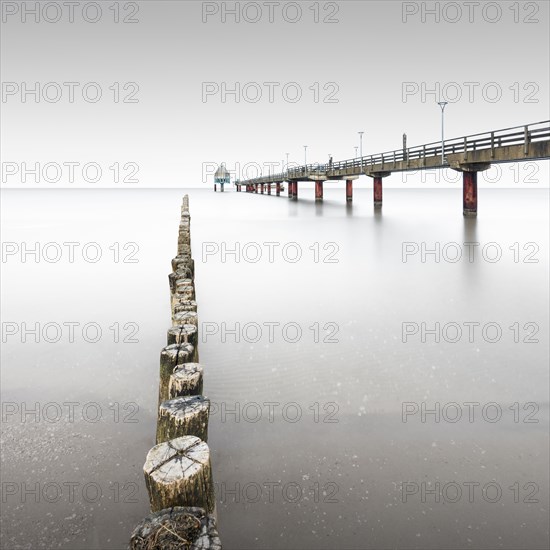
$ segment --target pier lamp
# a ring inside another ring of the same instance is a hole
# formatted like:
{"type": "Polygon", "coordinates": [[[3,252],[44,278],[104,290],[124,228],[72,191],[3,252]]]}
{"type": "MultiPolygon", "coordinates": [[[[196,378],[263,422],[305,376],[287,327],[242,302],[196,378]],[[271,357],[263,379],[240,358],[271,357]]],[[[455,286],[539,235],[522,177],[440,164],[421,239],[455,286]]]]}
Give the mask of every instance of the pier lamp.
{"type": "Polygon", "coordinates": [[[446,162],[444,154],[444,114],[445,106],[449,103],[445,101],[441,101],[437,103],[441,108],[441,149],[442,147],[441,156],[441,163],[445,165],[446,162]]]}
{"type": "Polygon", "coordinates": [[[305,165],[307,168],[307,151],[308,145],[304,145],[304,153],[305,165]]]}
{"type": "Polygon", "coordinates": [[[364,131],[359,131],[358,133],[360,137],[360,153],[361,161],[360,159],[361,165],[361,172],[363,172],[363,150],[362,146],[363,142],[363,137],[364,131]]]}

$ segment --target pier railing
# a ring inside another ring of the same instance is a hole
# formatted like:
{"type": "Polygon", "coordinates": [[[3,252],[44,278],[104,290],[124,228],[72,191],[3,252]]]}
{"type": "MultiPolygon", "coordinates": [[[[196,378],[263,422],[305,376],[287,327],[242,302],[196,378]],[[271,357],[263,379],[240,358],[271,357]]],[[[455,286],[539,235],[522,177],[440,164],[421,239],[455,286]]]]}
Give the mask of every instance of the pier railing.
{"type": "MultiPolygon", "coordinates": [[[[343,173],[363,173],[371,167],[392,163],[442,156],[441,140],[405,149],[401,148],[384,152],[326,164],[308,164],[292,168],[280,173],[239,182],[240,185],[275,182],[303,178],[315,179],[315,176],[325,177],[337,176],[343,173]]],[[[501,147],[516,145],[523,146],[526,153],[530,143],[550,140],[550,120],[525,125],[507,128],[494,131],[475,134],[444,140],[443,156],[491,149],[492,152],[501,147]]]]}

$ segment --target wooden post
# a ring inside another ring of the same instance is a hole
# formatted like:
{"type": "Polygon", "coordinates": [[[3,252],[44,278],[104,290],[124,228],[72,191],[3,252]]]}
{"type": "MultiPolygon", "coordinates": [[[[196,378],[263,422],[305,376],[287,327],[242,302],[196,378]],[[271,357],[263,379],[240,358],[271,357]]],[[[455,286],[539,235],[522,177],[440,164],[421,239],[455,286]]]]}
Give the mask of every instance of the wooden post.
{"type": "Polygon", "coordinates": [[[196,301],[190,301],[178,300],[174,302],[173,311],[173,315],[178,313],[189,312],[197,312],[197,305],[196,301]]]}
{"type": "Polygon", "coordinates": [[[177,365],[190,362],[193,362],[195,355],[195,348],[189,344],[173,344],[162,349],[160,357],[160,371],[159,394],[158,404],[160,404],[168,399],[169,395],[168,389],[170,377],[177,365]]]}
{"type": "Polygon", "coordinates": [[[176,325],[167,330],[167,345],[180,344],[191,344],[196,350],[198,341],[198,330],[196,326],[190,324],[176,325]]]}
{"type": "Polygon", "coordinates": [[[192,278],[178,278],[175,282],[175,294],[181,299],[190,300],[194,300],[195,296],[194,285],[192,278]]]}
{"type": "Polygon", "coordinates": [[[318,201],[322,201],[323,199],[323,181],[319,180],[315,181],[315,200],[318,201]]]}
{"type": "Polygon", "coordinates": [[[194,274],[194,262],[190,255],[190,250],[188,255],[186,252],[185,253],[187,245],[182,245],[182,252],[172,260],[172,267],[174,272],[177,272],[178,269],[182,267],[191,270],[192,274],[194,274]]]}
{"type": "Polygon", "coordinates": [[[169,399],[173,399],[181,396],[198,395],[202,394],[203,388],[203,367],[198,363],[184,363],[175,367],[173,373],[170,377],[168,393],[169,393],[169,399]]]}
{"type": "Polygon", "coordinates": [[[477,217],[477,172],[473,171],[463,171],[463,215],[466,217],[477,217]]]}
{"type": "Polygon", "coordinates": [[[213,515],[207,515],[203,508],[195,507],[171,507],[149,515],[140,522],[132,532],[130,543],[130,550],[147,550],[165,548],[179,548],[189,550],[223,550],[217,529],[216,521],[213,515]]]}
{"type": "Polygon", "coordinates": [[[195,325],[198,329],[198,314],[194,311],[183,311],[178,313],[174,313],[173,318],[173,326],[189,324],[195,325]]]}
{"type": "Polygon", "coordinates": [[[165,401],[160,405],[158,418],[156,442],[158,444],[178,437],[189,436],[195,436],[206,442],[208,435],[208,424],[210,404],[209,399],[201,395],[195,395],[191,396],[181,396],[165,401]]]}
{"type": "Polygon", "coordinates": [[[382,177],[378,176],[374,176],[373,182],[374,208],[381,208],[382,206],[383,191],[382,182],[382,177]]]}
{"type": "Polygon", "coordinates": [[[352,202],[353,200],[353,180],[346,180],[346,202],[352,202]]]}
{"type": "Polygon", "coordinates": [[[153,512],[176,506],[198,506],[205,509],[208,514],[214,511],[215,501],[213,491],[212,475],[209,449],[207,444],[195,436],[184,436],[155,446],[148,453],[144,467],[145,480],[149,495],[151,507],[153,512]]]}

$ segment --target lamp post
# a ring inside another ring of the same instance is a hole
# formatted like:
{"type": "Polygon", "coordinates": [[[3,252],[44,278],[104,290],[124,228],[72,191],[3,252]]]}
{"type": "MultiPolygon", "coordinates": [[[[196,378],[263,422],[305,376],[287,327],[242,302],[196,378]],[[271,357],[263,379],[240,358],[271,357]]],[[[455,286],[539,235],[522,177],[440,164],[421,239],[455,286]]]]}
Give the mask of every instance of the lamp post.
{"type": "Polygon", "coordinates": [[[445,101],[441,101],[437,103],[441,108],[441,149],[442,147],[441,156],[441,163],[445,165],[444,146],[444,114],[445,106],[449,103],[445,101]]]}
{"type": "Polygon", "coordinates": [[[289,165],[289,154],[287,151],[286,156],[286,171],[288,177],[289,165]]]}
{"type": "Polygon", "coordinates": [[[308,146],[306,145],[304,145],[304,155],[305,165],[307,168],[307,150],[308,146]]]}
{"type": "Polygon", "coordinates": [[[355,158],[359,157],[358,156],[358,151],[359,147],[357,146],[355,146],[355,158]]]}
{"type": "Polygon", "coordinates": [[[363,148],[362,150],[363,137],[364,131],[359,131],[360,141],[360,153],[361,161],[360,159],[361,165],[361,173],[363,170],[363,148]]]}

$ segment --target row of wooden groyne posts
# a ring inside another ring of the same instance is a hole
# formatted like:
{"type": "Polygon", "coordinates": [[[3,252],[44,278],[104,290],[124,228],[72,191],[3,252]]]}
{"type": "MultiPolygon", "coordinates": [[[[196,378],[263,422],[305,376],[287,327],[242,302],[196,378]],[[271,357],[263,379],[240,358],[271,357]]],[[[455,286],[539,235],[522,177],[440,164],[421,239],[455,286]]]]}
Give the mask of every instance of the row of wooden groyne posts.
{"type": "Polygon", "coordinates": [[[177,255],[172,261],[172,272],[169,276],[172,318],[172,324],[167,333],[167,346],[162,349],[160,357],[160,374],[156,444],[148,453],[144,467],[145,480],[152,513],[139,523],[131,535],[130,550],[220,550],[221,544],[217,530],[213,481],[209,447],[207,442],[210,400],[203,396],[203,370],[198,358],[198,321],[194,279],[195,271],[191,251],[189,200],[187,194],[183,199],[179,229],[177,255]]]}

